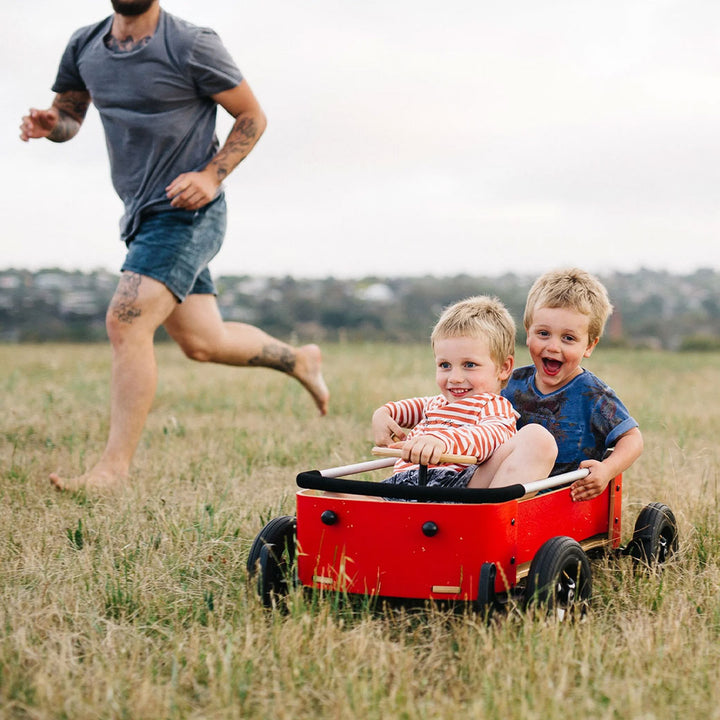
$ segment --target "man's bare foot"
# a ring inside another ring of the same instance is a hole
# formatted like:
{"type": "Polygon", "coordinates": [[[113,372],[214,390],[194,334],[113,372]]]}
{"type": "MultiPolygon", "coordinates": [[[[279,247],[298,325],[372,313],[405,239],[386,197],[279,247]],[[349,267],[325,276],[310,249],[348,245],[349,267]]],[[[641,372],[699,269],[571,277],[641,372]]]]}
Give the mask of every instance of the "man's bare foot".
{"type": "Polygon", "coordinates": [[[321,372],[322,357],[320,348],[314,344],[308,344],[296,349],[296,362],[293,376],[303,385],[313,398],[322,416],[327,414],[330,394],[321,372]]]}
{"type": "Polygon", "coordinates": [[[124,485],[127,480],[127,474],[103,469],[96,467],[87,473],[73,478],[66,479],[61,477],[55,473],[50,474],[49,479],[52,486],[59,491],[75,492],[82,489],[89,491],[107,492],[119,489],[124,485]]]}

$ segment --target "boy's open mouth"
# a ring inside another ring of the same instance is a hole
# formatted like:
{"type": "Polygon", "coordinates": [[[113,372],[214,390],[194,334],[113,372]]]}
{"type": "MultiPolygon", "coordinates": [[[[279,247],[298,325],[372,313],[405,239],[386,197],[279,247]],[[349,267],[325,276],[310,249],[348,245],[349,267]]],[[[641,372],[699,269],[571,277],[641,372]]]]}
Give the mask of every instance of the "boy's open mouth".
{"type": "Polygon", "coordinates": [[[562,362],[558,360],[547,358],[543,358],[542,361],[544,369],[547,374],[552,376],[557,374],[560,370],[562,366],[562,362]]]}

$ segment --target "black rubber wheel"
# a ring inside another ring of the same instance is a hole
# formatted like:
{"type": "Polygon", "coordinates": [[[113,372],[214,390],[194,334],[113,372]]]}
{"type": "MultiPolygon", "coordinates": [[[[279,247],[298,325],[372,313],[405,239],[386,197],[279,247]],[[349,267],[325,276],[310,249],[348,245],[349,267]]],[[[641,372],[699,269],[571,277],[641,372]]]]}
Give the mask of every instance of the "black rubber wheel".
{"type": "Polygon", "coordinates": [[[477,598],[474,604],[474,608],[476,612],[487,617],[496,609],[498,604],[495,592],[496,571],[496,567],[494,563],[485,562],[481,567],[478,583],[478,589],[477,598]]]}
{"type": "Polygon", "coordinates": [[[643,508],[636,521],[632,540],[627,551],[636,563],[642,563],[649,567],[660,565],[664,563],[678,550],[678,533],[676,519],[669,507],[661,503],[655,502],[649,504],[643,508]]]}
{"type": "Polygon", "coordinates": [[[247,564],[248,573],[251,578],[257,573],[257,590],[263,604],[267,607],[273,606],[273,598],[288,595],[291,583],[290,575],[295,555],[296,518],[292,516],[284,516],[271,520],[256,537],[249,552],[247,564]]]}
{"type": "Polygon", "coordinates": [[[567,612],[585,612],[592,590],[592,581],[590,565],[586,554],[578,542],[568,536],[556,536],[546,541],[533,558],[526,581],[525,596],[525,606],[541,606],[556,613],[559,619],[564,619],[567,612]]]}

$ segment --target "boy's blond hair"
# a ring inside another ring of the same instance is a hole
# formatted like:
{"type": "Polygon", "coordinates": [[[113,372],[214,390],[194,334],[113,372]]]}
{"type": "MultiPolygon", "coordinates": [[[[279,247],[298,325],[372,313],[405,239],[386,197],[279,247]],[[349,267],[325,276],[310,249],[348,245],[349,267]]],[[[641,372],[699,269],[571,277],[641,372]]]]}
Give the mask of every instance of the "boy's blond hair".
{"type": "Polygon", "coordinates": [[[498,367],[501,367],[508,357],[514,356],[516,331],[514,321],[506,308],[498,298],[486,296],[473,296],[447,307],[438,320],[431,334],[431,342],[433,346],[436,340],[442,338],[470,337],[475,338],[481,337],[487,339],[491,357],[498,367]]]}
{"type": "Polygon", "coordinates": [[[547,272],[536,280],[528,293],[523,320],[525,329],[528,330],[533,320],[534,313],[540,308],[561,308],[573,310],[587,316],[589,320],[589,341],[593,342],[601,336],[606,322],[612,312],[613,307],[609,300],[606,288],[596,277],[578,268],[567,268],[547,272]]]}

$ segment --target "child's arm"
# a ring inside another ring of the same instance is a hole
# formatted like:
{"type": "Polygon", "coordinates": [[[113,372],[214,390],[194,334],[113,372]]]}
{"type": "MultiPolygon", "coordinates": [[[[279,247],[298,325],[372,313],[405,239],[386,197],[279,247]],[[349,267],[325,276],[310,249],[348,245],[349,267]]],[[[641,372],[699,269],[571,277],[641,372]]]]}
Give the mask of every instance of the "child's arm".
{"type": "Polygon", "coordinates": [[[440,455],[445,454],[473,456],[479,465],[484,463],[495,451],[501,445],[516,433],[515,414],[508,400],[498,397],[490,401],[485,398],[473,399],[472,403],[465,403],[471,407],[474,402],[476,413],[473,423],[458,426],[442,425],[433,427],[422,434],[414,435],[403,444],[403,458],[409,462],[431,464],[439,462],[440,455]]]}
{"type": "Polygon", "coordinates": [[[394,442],[404,440],[406,436],[404,431],[400,425],[393,419],[389,410],[386,406],[382,406],[374,412],[372,419],[372,430],[375,445],[383,447],[389,446],[394,442]]]}
{"type": "Polygon", "coordinates": [[[630,467],[643,451],[643,439],[640,430],[636,427],[624,434],[618,439],[611,454],[604,461],[586,460],[580,463],[580,468],[587,468],[591,471],[586,477],[573,483],[570,490],[573,501],[589,500],[601,493],[612,479],[630,467]]]}
{"type": "Polygon", "coordinates": [[[394,442],[405,440],[406,434],[403,428],[413,428],[424,419],[426,404],[434,398],[428,397],[416,397],[386,403],[375,411],[372,418],[372,427],[374,444],[380,446],[389,446],[394,442]]]}
{"type": "Polygon", "coordinates": [[[444,439],[446,447],[445,452],[449,454],[474,456],[477,460],[478,464],[482,464],[494,453],[496,449],[516,433],[516,428],[513,416],[505,417],[490,416],[482,418],[476,425],[469,425],[462,427],[435,431],[436,435],[444,439]]]}

